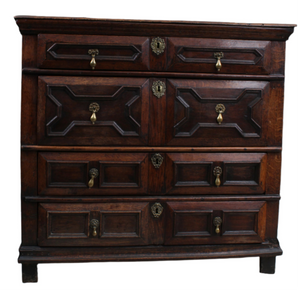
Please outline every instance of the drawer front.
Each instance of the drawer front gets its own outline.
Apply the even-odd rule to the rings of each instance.
[[[234,201],[232,202],[167,202],[167,218],[165,240],[165,245],[211,244],[260,243],[264,241],[266,228],[266,201],[244,202]]]
[[[148,179],[148,154],[142,153],[73,153],[65,152],[61,153],[55,152],[44,152],[38,154],[38,194],[41,195],[135,195],[147,193]]]
[[[147,144],[148,138],[149,91],[148,86],[148,80],[143,78],[106,78],[84,77],[39,77],[38,89],[37,131],[39,144],[56,145],[142,145]]]
[[[145,37],[119,36],[79,35],[66,35],[44,34],[38,34],[38,46],[37,57],[38,67],[43,68],[71,69],[96,70],[149,70],[149,39]],[[95,62],[93,69],[91,63],[93,56],[93,49],[95,53]]]
[[[235,74],[271,74],[271,41],[256,41],[211,39],[181,38],[168,38],[168,61],[167,70],[172,71],[197,72]],[[221,53],[220,63],[221,67],[219,71],[216,66],[218,59],[216,53]]]
[[[39,205],[38,210],[39,217],[38,222],[38,246],[115,246],[144,245],[148,244],[148,234],[147,227],[149,216],[149,207],[147,202],[134,202],[132,203],[97,203],[75,204],[61,203],[57,204],[51,203],[43,203]]]
[[[244,81],[202,80],[176,80],[172,79],[167,82],[167,110],[166,141],[167,145],[178,146],[262,146],[267,145],[268,124],[270,123],[268,119],[270,85],[268,82]],[[272,120],[271,126],[276,123],[276,120]]]
[[[166,188],[167,194],[217,194],[261,194],[265,192],[266,184],[265,185],[267,162],[267,154],[263,153],[168,153],[166,160]]]

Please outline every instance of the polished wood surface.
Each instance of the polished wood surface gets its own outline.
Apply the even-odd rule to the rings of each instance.
[[[295,25],[165,21],[122,20],[52,17],[15,16],[16,21],[23,38],[22,63],[21,159],[22,239],[19,260],[22,264],[23,282],[37,282],[37,263],[198,259],[260,256],[260,273],[275,273],[275,256],[283,254],[277,239],[281,163],[285,51],[285,42],[292,33]],[[158,36],[164,41],[165,47],[162,53],[156,55],[150,42]],[[217,70],[215,53],[223,52],[221,70]],[[99,49],[95,56],[96,66],[92,70],[90,49]],[[100,107],[93,118],[89,106],[95,102]],[[216,108],[220,104],[226,108],[220,121]],[[155,89],[154,84],[159,81],[164,84]]]

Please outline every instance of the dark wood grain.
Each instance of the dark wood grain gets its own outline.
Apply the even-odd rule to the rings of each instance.
[[[142,36],[149,35],[181,37],[199,37],[222,38],[245,39],[270,40],[277,40],[282,41],[286,40],[293,32],[295,25],[276,24],[272,25],[260,24],[223,23],[203,22],[157,21],[127,20],[95,19],[89,18],[67,18],[16,16],[15,20],[22,34],[53,33],[84,34],[115,35],[127,35]]]
[[[275,256],[283,254],[277,239],[280,181],[284,88],[285,42],[292,33],[296,25],[280,24],[254,24],[176,21],[156,21],[16,16],[15,20],[23,37],[22,61],[21,169],[22,242],[18,261],[22,264],[23,282],[37,282],[37,263],[109,261],[133,261],[251,257],[260,257],[260,272],[275,273]],[[165,51],[158,55],[152,51],[151,41],[159,35],[165,42]],[[166,92],[159,99],[153,94],[152,84],[159,80],[166,84]],[[91,123],[89,105],[96,101],[100,106],[95,124]],[[225,105],[222,124],[217,123],[216,104]],[[98,49],[95,69],[91,70],[89,49]],[[156,169],[150,158],[158,153],[164,158],[161,166]],[[217,71],[214,52],[223,52],[221,71]],[[218,165],[221,169],[220,186],[216,186],[214,170]],[[99,174],[93,179],[94,183],[89,189],[90,169],[97,169]],[[159,217],[151,208],[158,202],[163,209]],[[218,217],[222,219],[219,233],[213,220]],[[99,220],[94,229],[91,220]]]

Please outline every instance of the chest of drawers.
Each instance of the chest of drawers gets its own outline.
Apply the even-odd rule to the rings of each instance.
[[[260,256],[260,272],[275,273],[275,256],[283,254],[277,239],[281,154],[285,42],[293,31],[294,25],[247,25],[228,23],[133,21],[75,18],[53,18],[17,16],[16,21],[23,36],[21,165],[22,225],[22,239],[19,260],[22,265],[24,282],[37,282],[37,263],[185,259],[195,259]]]

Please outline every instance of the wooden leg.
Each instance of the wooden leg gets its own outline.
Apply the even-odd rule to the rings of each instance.
[[[37,273],[37,264],[31,263],[22,263],[22,279],[23,283],[32,282],[37,282],[38,278]]]
[[[274,274],[275,272],[275,268],[276,256],[272,256],[274,257],[260,257],[260,273]]]

